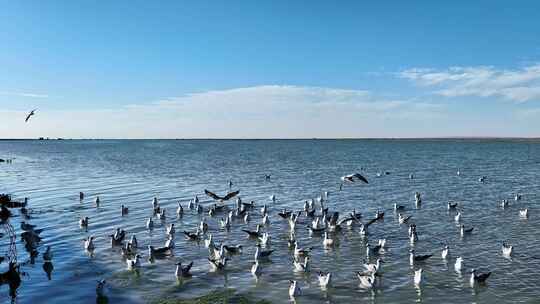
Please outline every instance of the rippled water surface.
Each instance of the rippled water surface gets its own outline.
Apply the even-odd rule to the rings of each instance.
[[[108,285],[109,303],[144,303],[163,296],[190,298],[206,294],[219,287],[232,288],[255,299],[265,299],[275,303],[288,302],[288,279],[298,280],[304,294],[296,299],[298,303],[403,302],[434,302],[471,303],[532,302],[540,297],[538,286],[540,274],[540,211],[537,206],[540,190],[540,147],[536,142],[461,140],[266,140],[251,141],[205,140],[153,141],[106,140],[102,141],[0,141],[0,158],[15,158],[12,164],[0,163],[0,192],[10,193],[16,198],[28,197],[33,216],[30,222],[44,229],[40,252],[49,244],[55,253],[51,281],[45,275],[41,254],[34,264],[21,267],[26,274],[18,291],[17,303],[82,303],[96,303],[95,284],[97,279],[106,278]],[[288,224],[276,214],[283,208],[302,210],[304,200],[319,197],[322,191],[329,191],[327,206],[336,211],[347,212],[354,208],[363,214],[363,221],[373,218],[377,207],[386,210],[385,220],[371,225],[369,242],[373,244],[380,238],[387,238],[388,249],[381,255],[385,261],[380,287],[373,291],[360,288],[353,271],[360,271],[365,255],[365,241],[360,236],[357,228],[343,230],[337,236],[340,246],[332,250],[323,250],[321,236],[309,236],[305,214],[300,219],[296,234],[301,247],[313,247],[311,272],[305,275],[292,272],[292,254],[287,248]],[[220,214],[212,218],[206,216],[215,241],[244,245],[244,254],[232,257],[226,273],[210,272],[205,245],[186,241],[180,231],[193,231],[201,217],[188,209],[182,219],[173,218],[179,200],[184,206],[197,194],[205,207],[214,203],[202,193],[206,188],[219,193],[227,193],[230,178],[245,203],[254,200],[258,207],[268,203],[271,223],[264,229],[272,235],[271,248],[275,250],[270,261],[262,265],[263,275],[256,281],[249,271],[253,258],[255,242],[246,238],[241,229],[253,229],[261,219],[257,207],[252,213],[251,224],[235,221],[229,233],[219,227]],[[156,228],[150,232],[145,229],[145,221],[151,214],[151,200],[156,195],[169,214],[168,222],[177,225],[175,256],[150,263],[145,259],[139,272],[128,271],[117,247],[112,249],[107,236],[118,226],[137,236],[141,248],[150,245],[162,246],[165,241],[165,225],[156,220]],[[425,280],[420,290],[414,287],[408,257],[409,243],[406,226],[399,225],[392,208],[394,202],[404,205],[418,227],[419,240],[414,246],[418,254],[433,253],[433,257],[423,264]],[[464,225],[476,227],[472,235],[461,238],[452,213],[447,212],[446,203],[450,200],[460,202]],[[359,171],[362,166],[370,185],[347,185],[339,192],[339,176]],[[472,267],[493,272],[486,287],[470,288],[468,271]],[[194,262],[192,278],[179,283],[174,276],[175,264],[178,260]],[[317,274],[318,270],[333,272],[333,287],[323,292],[318,285]],[[95,256],[88,256],[84,250],[82,240],[89,235],[97,236]],[[516,246],[513,259],[503,258],[500,247],[504,240]],[[440,250],[444,241],[450,245],[452,257],[446,262],[440,258]],[[464,273],[458,275],[452,268],[457,255],[464,257]],[[80,216],[90,216],[90,226],[87,232],[78,227]],[[424,203],[420,209],[413,208],[415,191],[422,192]],[[6,285],[0,287],[0,303],[10,301]],[[19,261],[27,261],[28,255],[18,241]],[[530,211],[529,219],[519,219],[518,210],[527,207]],[[0,241],[0,254],[7,254],[7,240],[5,236]],[[505,198],[511,199],[509,208],[501,209],[498,203]],[[120,204],[129,206],[128,216],[120,216]],[[20,234],[20,216],[10,220]],[[101,207],[95,208],[93,201],[97,194],[101,199]],[[518,203],[512,199],[517,192],[524,196]],[[378,171],[390,171],[389,175],[376,177]],[[478,177],[487,176],[486,184],[478,183]],[[83,191],[87,196],[81,203],[78,192]],[[275,194],[278,200],[273,204],[268,197]],[[269,182],[264,179],[266,173],[273,175]],[[5,272],[5,261],[0,267]]]

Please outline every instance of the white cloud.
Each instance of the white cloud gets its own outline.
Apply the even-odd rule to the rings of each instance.
[[[44,136],[59,137],[156,138],[276,138],[345,137],[390,137],[417,136],[428,131],[427,126],[442,116],[441,105],[400,100],[389,100],[377,97],[367,91],[316,87],[268,85],[188,94],[183,96],[167,98],[146,104],[132,105],[118,109],[83,111],[39,111],[29,124],[24,124],[24,113],[12,113],[0,112],[0,119],[5,118],[8,123],[0,127],[0,137],[35,137]]]
[[[493,67],[479,66],[481,67],[454,67],[443,70],[425,69],[416,68],[403,71],[398,76],[412,81],[422,86],[434,87],[436,94],[449,97],[464,96],[470,96],[491,97],[496,96],[518,102],[522,102],[534,100],[540,100],[540,64],[536,64],[521,69],[513,70],[497,69]]]
[[[22,92],[16,92],[0,91],[0,95],[15,96],[21,97],[38,98],[47,98],[50,97],[46,94],[41,94]]]

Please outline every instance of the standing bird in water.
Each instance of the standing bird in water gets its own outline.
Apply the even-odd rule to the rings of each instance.
[[[25,122],[29,122],[27,121],[29,120],[31,116],[35,115],[35,111],[38,109],[35,109],[31,111],[26,117]]]

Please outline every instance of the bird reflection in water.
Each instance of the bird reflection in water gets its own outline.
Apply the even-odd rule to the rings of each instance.
[[[48,261],[45,261],[43,265],[43,269],[45,272],[49,281],[50,280],[52,279],[52,272],[54,268],[52,262]]]

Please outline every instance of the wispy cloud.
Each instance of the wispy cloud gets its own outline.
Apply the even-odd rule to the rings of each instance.
[[[399,77],[410,80],[421,86],[434,87],[434,93],[448,97],[465,96],[472,96],[487,97],[498,96],[510,100],[518,102],[524,102],[534,100],[540,100],[540,64],[535,64],[519,69],[512,70],[498,69],[489,66],[469,67],[453,67],[443,70],[416,68],[406,70],[399,73]]]
[[[38,98],[47,98],[50,97],[46,94],[40,94],[24,92],[14,92],[4,91],[0,91],[0,95],[15,96],[21,97]]]
[[[395,99],[385,99],[363,90],[352,90],[333,88],[279,85],[264,85],[259,86],[202,92],[167,98],[144,104],[136,104],[121,108],[107,110],[83,111],[40,112],[30,124],[24,125],[22,112],[9,128],[0,128],[0,132],[14,132],[20,126],[26,136],[50,136],[42,133],[60,134],[51,136],[76,137],[111,137],[164,138],[190,137],[223,138],[266,138],[355,137],[414,136],[415,132],[410,129],[415,128],[419,131],[425,131],[421,124],[435,120],[441,116],[442,106],[434,104]]]

